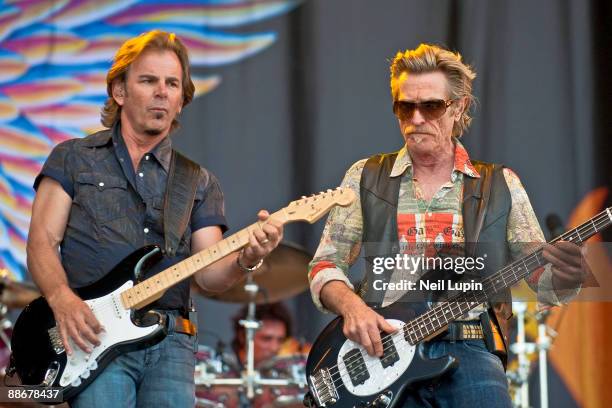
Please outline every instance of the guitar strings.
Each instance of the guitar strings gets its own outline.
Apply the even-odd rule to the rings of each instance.
[[[577,234],[580,243],[589,238],[596,233],[603,227],[607,227],[610,223],[610,218],[607,213],[607,209],[599,213],[599,214],[577,228],[569,231],[549,242],[552,243],[568,238],[572,243],[574,240],[572,235]],[[419,327],[417,320],[423,321],[427,315],[433,314],[435,319],[438,319],[437,314],[440,308],[448,307],[450,311],[454,306],[459,306],[459,311],[462,312],[459,302],[452,300],[461,297],[468,295],[460,294],[450,299],[448,303],[437,304],[430,311],[403,325],[398,328],[398,332],[384,336],[382,341],[383,349],[389,342],[393,343],[393,337],[404,332],[410,326],[415,327],[414,322]],[[536,267],[542,266],[538,256],[542,249],[541,247],[530,254],[518,260],[503,268],[500,272],[483,279],[483,284],[492,284],[494,279],[498,279],[501,275],[505,285],[504,273],[510,271],[515,279],[517,278],[514,268],[515,264],[523,263],[527,272],[527,274],[531,272],[530,267],[526,265],[527,260],[531,263],[532,259],[527,259],[535,256],[536,260]],[[336,386],[336,380],[343,381],[341,371],[336,364],[328,368],[332,382]],[[345,361],[345,366],[349,365],[364,357],[360,355]],[[359,375],[368,371],[368,368],[373,368],[371,363],[368,367],[366,364],[366,370],[356,373]],[[482,303],[482,301],[468,302],[462,302],[469,304]],[[315,381],[314,385],[321,385],[321,381]],[[351,370],[347,368],[345,373],[351,374]],[[427,326],[427,323],[421,323],[420,327]],[[476,293],[470,292],[472,296],[476,297]],[[586,235],[583,239],[581,232]],[[594,227],[593,231],[589,223]],[[524,277],[520,275],[518,280]],[[496,290],[494,283],[492,288]],[[471,308],[463,312],[464,313],[472,309]],[[376,365],[379,362],[374,359]],[[421,336],[423,333],[420,328]],[[412,345],[409,341],[405,342]],[[399,347],[405,347],[404,344]],[[344,385],[341,382],[340,386]],[[335,368],[335,372],[332,372]]]
[[[523,263],[529,273],[532,266],[531,263],[534,259],[529,259],[535,256],[536,260],[536,267],[542,266],[539,260],[539,255],[542,250],[542,246],[533,252],[503,268],[500,272],[483,279],[483,285],[489,286],[493,286],[493,291],[497,292],[496,286],[493,282],[496,278],[498,283],[500,276],[506,285],[507,272],[511,272],[513,278],[517,278],[514,268],[518,264]],[[428,312],[404,324],[410,328],[417,329],[423,334],[422,328],[425,326],[433,325],[433,320],[438,320],[440,318],[436,315],[441,311],[435,309],[444,309],[446,304],[451,304],[454,302],[459,302],[459,298],[466,296],[466,294],[459,294],[439,305],[441,307],[434,307]],[[607,223],[610,217],[605,217],[605,210],[595,217],[590,222],[595,228],[595,232]],[[552,243],[561,240],[570,236],[577,232],[580,239],[580,231],[586,232],[587,228],[590,230],[589,221],[579,227],[575,230],[571,230],[550,242]],[[460,303],[465,303],[467,304],[479,302],[474,292],[468,293],[475,297],[475,301],[462,300]],[[444,310],[442,310],[442,315],[448,323]],[[430,323],[425,322],[425,318],[429,318]],[[599,219],[603,214],[605,219]],[[595,225],[596,219],[599,226]],[[383,340],[383,348],[386,343]],[[525,264],[528,260],[530,265]],[[429,315],[434,315],[433,319]],[[425,337],[431,333],[426,333]],[[349,364],[352,362],[347,360]],[[517,281],[523,277],[521,276]],[[357,355],[355,358],[358,359]]]
[[[409,333],[416,333],[417,328],[423,338],[434,333],[430,333],[426,330],[433,327],[433,320],[440,320],[439,312],[448,324],[446,313],[451,312],[459,317],[463,314],[471,309],[475,305],[483,302],[477,299],[471,302],[467,301],[456,301],[455,298],[463,297],[463,294],[459,294],[447,302],[437,304],[429,311],[425,314],[409,322],[403,324],[398,332],[388,335],[382,337],[383,350],[389,343],[393,343],[393,338],[397,335],[405,335],[406,330],[410,329]],[[329,368],[329,372],[335,386],[338,381],[343,382],[342,377],[342,372],[359,375],[367,371],[374,366],[372,364],[365,366],[365,370],[356,373],[347,367],[363,357],[359,355],[344,361],[345,370],[340,369],[337,364]],[[429,318],[430,323],[425,322],[425,317]],[[473,292],[469,295],[476,296]],[[434,314],[434,318],[428,317]],[[424,334],[422,328],[426,328]],[[375,359],[374,365],[378,363]],[[407,343],[412,344],[408,339]],[[467,309],[463,310],[466,305]],[[413,345],[417,346],[418,342]]]
[[[435,306],[428,312],[407,323],[403,324],[396,333],[389,335],[383,336],[383,348],[390,343],[393,344],[393,337],[404,333],[406,329],[410,328],[414,329],[409,333],[414,333],[416,328],[423,334],[421,328],[429,325],[424,321],[427,316],[432,326],[434,320],[438,320],[437,312],[441,311],[443,317],[447,320],[443,310],[437,310],[447,307],[447,311],[452,310],[455,306],[459,306],[459,312],[462,311],[461,305],[456,301],[450,301]],[[537,255],[543,250],[540,247],[539,249],[504,268],[498,273],[484,279],[482,284],[492,284],[493,280],[501,276],[505,283],[504,274],[509,271],[512,272],[513,277],[516,278],[513,266],[517,263],[522,262],[528,270],[525,259],[535,256],[537,266],[541,266]],[[553,243],[562,239],[569,237],[572,242],[571,235],[577,233],[579,241],[583,241],[580,232],[590,227],[588,222],[576,229],[567,232],[550,242]],[[595,234],[599,228],[605,224],[609,223],[609,217],[606,217],[602,220],[598,219],[606,213],[605,209],[597,216],[593,218],[590,222],[595,228]],[[342,374],[340,369],[331,372],[339,366],[335,365],[328,369],[333,380],[334,387],[338,379],[342,382]],[[102,311],[115,308],[112,297],[103,302],[96,309]],[[364,356],[355,356],[352,360],[348,359],[344,362],[346,367]],[[356,374],[359,375],[368,371],[368,368],[372,368],[374,364],[370,364],[365,370]],[[469,305],[477,302],[463,302]],[[350,376],[351,372],[347,367],[346,371]],[[434,319],[432,320],[430,316],[433,313]],[[315,382],[315,385],[320,385],[320,382]],[[496,291],[494,283],[492,288]],[[410,342],[406,341],[407,344],[412,345]],[[456,297],[465,296],[461,294]],[[404,348],[403,344],[399,347]],[[341,383],[338,388],[344,384]],[[374,360],[375,364],[379,363]],[[471,295],[476,296],[472,292]],[[599,227],[595,224],[600,224]]]

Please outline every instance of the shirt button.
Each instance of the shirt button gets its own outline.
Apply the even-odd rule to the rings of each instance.
[[[144,228],[144,230],[143,230],[145,234],[149,232],[149,229],[148,228]]]
[[[99,186],[102,187],[105,185],[104,182],[99,182]]]
[[[144,175],[141,171],[138,175],[140,176],[138,177],[142,177],[140,178],[144,177]]]
[[[145,158],[145,160],[149,160],[149,155],[146,155]]]

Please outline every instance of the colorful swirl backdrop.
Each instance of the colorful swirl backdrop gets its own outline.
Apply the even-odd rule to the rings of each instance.
[[[271,0],[249,1],[244,0],[166,1],[102,0],[0,0],[0,268],[7,268],[14,279],[22,280],[26,275],[25,246],[34,191],[31,184],[53,146],[66,139],[80,137],[100,128],[100,109],[106,97],[105,74],[117,49],[127,39],[153,28],[177,33],[188,47],[193,67],[217,67],[238,62],[259,52],[275,42],[275,32],[233,33],[229,30],[283,14],[297,6],[300,0]],[[195,76],[196,97],[202,96],[220,84],[221,75]]]

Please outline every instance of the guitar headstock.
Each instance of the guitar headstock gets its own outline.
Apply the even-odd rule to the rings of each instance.
[[[339,187],[333,190],[330,189],[324,192],[312,195],[308,197],[304,196],[301,199],[293,201],[285,208],[288,221],[305,221],[310,223],[314,223],[318,220],[335,206],[348,206],[355,200],[356,196],[354,192],[349,188],[343,188]]]

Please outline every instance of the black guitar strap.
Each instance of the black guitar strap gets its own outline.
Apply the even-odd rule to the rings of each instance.
[[[165,251],[166,256],[174,256],[179,246],[181,238],[183,235],[190,219],[199,177],[200,166],[173,149],[164,201],[163,216]]]

